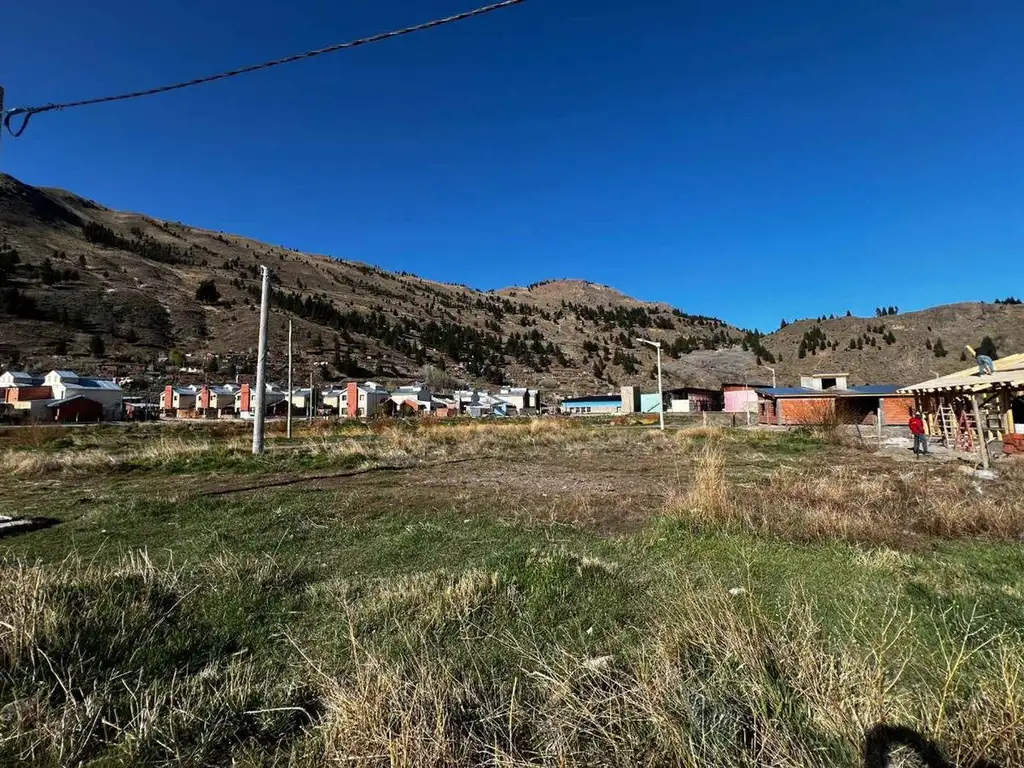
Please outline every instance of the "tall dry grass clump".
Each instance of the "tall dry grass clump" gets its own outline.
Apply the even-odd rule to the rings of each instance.
[[[665,513],[672,518],[691,520],[700,524],[730,522],[736,510],[730,496],[730,491],[726,473],[726,457],[722,443],[718,440],[708,440],[697,452],[687,474],[680,477],[678,486],[670,491],[665,503]]]

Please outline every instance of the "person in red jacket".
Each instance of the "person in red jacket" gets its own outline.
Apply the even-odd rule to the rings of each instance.
[[[909,421],[909,428],[913,436],[914,442],[914,453],[919,458],[922,454],[926,456],[929,455],[927,438],[921,412],[916,412]]]

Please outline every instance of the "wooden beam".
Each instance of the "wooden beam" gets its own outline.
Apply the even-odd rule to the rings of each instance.
[[[987,445],[985,440],[984,429],[981,421],[979,405],[979,399],[977,394],[972,394],[971,399],[973,410],[979,441],[979,450],[981,454],[981,460],[982,466],[985,470],[989,470],[989,459]]]

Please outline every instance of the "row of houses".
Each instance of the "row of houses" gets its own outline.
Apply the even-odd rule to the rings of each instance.
[[[460,415],[501,417],[534,414],[541,410],[539,390],[506,386],[494,393],[475,389],[443,393],[434,392],[427,384],[417,383],[389,390],[377,382],[353,382],[321,389],[300,388],[291,390],[290,402],[291,414],[361,418],[377,416],[428,415],[443,418]],[[159,407],[160,415],[166,418],[186,418],[251,417],[256,400],[252,385],[244,384],[166,386],[160,397]],[[268,384],[265,389],[264,406],[269,416],[287,415],[289,408],[289,392],[276,385]]]
[[[124,398],[121,386],[112,380],[83,377],[73,371],[53,370],[41,377],[22,371],[7,371],[0,375],[0,416],[14,420],[51,421],[66,422],[116,420],[124,417]]]
[[[915,404],[913,396],[902,391],[898,385],[850,385],[848,373],[824,373],[803,376],[799,387],[769,387],[763,384],[727,383],[717,390],[702,388],[678,388],[665,390],[660,398],[658,393],[639,393],[635,387],[622,387],[619,393],[567,398],[562,401],[560,410],[568,416],[609,414],[690,413],[708,411],[755,414],[760,424],[786,426],[818,423],[835,418],[846,423],[893,425],[905,425]]]

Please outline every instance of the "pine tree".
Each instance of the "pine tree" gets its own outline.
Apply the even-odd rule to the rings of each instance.
[[[982,341],[977,350],[978,355],[985,355],[992,358],[994,361],[997,357],[997,348],[995,343],[989,336],[985,336]]]
[[[97,357],[103,356],[105,352],[105,343],[101,336],[95,334],[90,338],[89,347],[90,353]]]
[[[196,291],[195,296],[198,301],[208,304],[215,304],[220,300],[220,295],[213,280],[203,280],[199,285]]]

